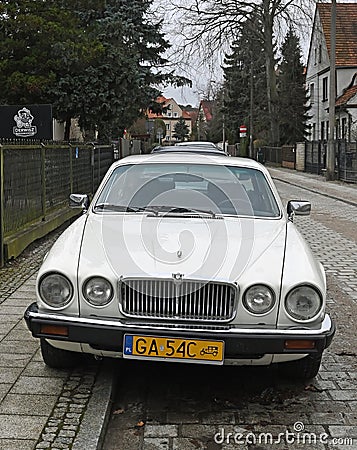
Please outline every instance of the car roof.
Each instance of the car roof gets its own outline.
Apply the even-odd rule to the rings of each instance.
[[[149,154],[134,155],[128,156],[119,160],[113,164],[115,166],[125,164],[162,163],[196,164],[215,164],[235,166],[257,169],[264,172],[268,172],[266,168],[255,160],[247,158],[237,157],[222,158],[222,156],[215,153],[210,154],[208,153],[193,153],[182,151],[177,152],[156,152]]]
[[[183,141],[185,142],[180,142],[175,144],[175,146],[204,146],[214,148],[219,148],[214,143],[207,141]]]
[[[208,154],[213,154],[223,156],[227,156],[227,153],[217,147],[213,145],[202,144],[202,145],[197,144],[193,145],[184,145],[178,146],[180,145],[170,146],[158,146],[153,149],[151,153],[170,153],[175,152],[180,153],[185,152],[189,153]]]

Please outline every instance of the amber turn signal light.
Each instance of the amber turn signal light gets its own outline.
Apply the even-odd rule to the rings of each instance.
[[[41,325],[41,333],[49,335],[64,336],[68,336],[68,327],[63,326],[47,325]]]
[[[314,349],[315,347],[315,341],[313,340],[286,340],[284,346],[287,349],[294,349],[298,350],[307,349]]]

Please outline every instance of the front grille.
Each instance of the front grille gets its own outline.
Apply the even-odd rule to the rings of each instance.
[[[234,319],[237,290],[235,285],[225,283],[184,280],[177,281],[172,279],[125,279],[120,281],[120,300],[121,312],[127,317],[203,321],[229,321]]]

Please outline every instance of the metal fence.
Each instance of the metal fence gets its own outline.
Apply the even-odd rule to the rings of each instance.
[[[339,180],[351,183],[357,183],[357,142],[352,142],[348,143],[340,140],[337,144],[337,164],[338,176]]]
[[[335,171],[339,180],[351,183],[357,183],[357,142],[348,142],[340,140],[335,142]],[[323,141],[309,141],[305,143],[305,171],[311,173],[322,174],[326,171],[327,142]]]
[[[275,164],[277,164],[281,165],[282,161],[282,147],[271,147],[263,146],[265,147],[261,147],[263,161]]]
[[[326,167],[326,163],[327,143],[323,141],[305,141],[305,171],[310,173],[317,174],[322,174]]]
[[[46,220],[48,216],[67,206],[69,193],[73,192],[86,193],[90,194],[94,193],[107,170],[114,160],[114,148],[109,145],[54,143],[41,143],[26,145],[2,142],[0,146],[0,190],[1,194],[0,203],[1,207],[0,222],[0,243],[1,261],[3,261],[4,242],[8,237],[25,229],[37,222]]]

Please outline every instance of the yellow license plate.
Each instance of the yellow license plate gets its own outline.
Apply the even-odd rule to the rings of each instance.
[[[158,359],[171,359],[181,361],[201,362],[223,364],[224,350],[224,341],[214,341],[191,339],[185,339],[168,337],[124,335],[123,357],[139,359],[141,358]]]

